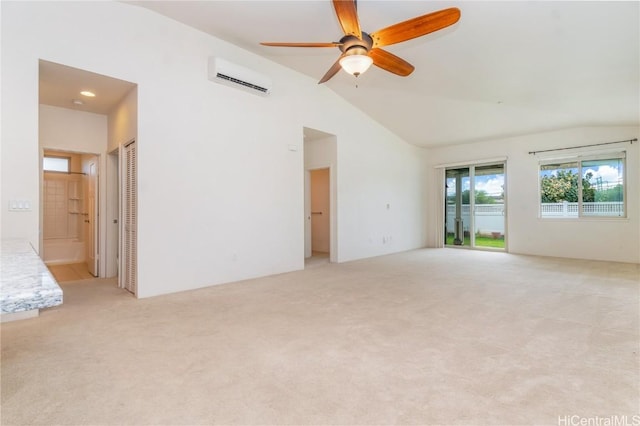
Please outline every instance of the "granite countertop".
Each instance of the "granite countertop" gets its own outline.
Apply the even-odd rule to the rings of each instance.
[[[30,244],[26,241],[20,240],[2,240],[0,247],[0,313],[15,313],[60,305],[63,301],[63,294],[62,290],[41,259]]]

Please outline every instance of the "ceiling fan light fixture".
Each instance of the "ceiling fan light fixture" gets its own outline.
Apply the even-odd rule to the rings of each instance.
[[[344,71],[356,77],[368,70],[368,68],[373,64],[373,59],[367,55],[356,54],[354,55],[348,55],[341,58],[339,62]]]
[[[285,47],[311,47],[315,48],[338,47],[342,54],[338,60],[334,62],[317,84],[325,83],[338,73],[341,68],[346,72],[357,77],[368,69],[372,63],[384,70],[399,76],[406,77],[414,71],[415,67],[403,59],[383,49],[383,47],[418,38],[450,26],[456,23],[460,18],[460,9],[452,7],[412,18],[392,25],[371,33],[363,32],[360,25],[357,7],[357,0],[333,0],[333,7],[344,35],[338,42],[316,43],[263,42],[261,45]]]

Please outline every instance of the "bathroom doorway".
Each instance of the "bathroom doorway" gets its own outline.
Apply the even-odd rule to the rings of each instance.
[[[45,149],[42,156],[42,194],[41,213],[43,220],[43,259],[58,281],[71,281],[92,278],[98,275],[99,252],[98,247],[98,202],[99,156],[92,153],[74,152]]]

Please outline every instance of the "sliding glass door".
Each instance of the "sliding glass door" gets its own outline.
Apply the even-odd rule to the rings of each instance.
[[[468,227],[470,222],[469,215],[469,206],[470,170],[468,166],[467,168],[447,169],[445,174],[446,184],[446,201],[445,224],[446,234],[445,245],[468,246],[471,244],[469,229]]]
[[[446,199],[445,208],[445,245],[452,246],[464,246],[474,248],[504,249],[506,232],[505,219],[505,167],[504,163],[448,168],[445,172]]]
[[[485,247],[505,249],[505,202],[504,179],[504,164],[496,164],[494,165],[486,165],[474,167],[474,198],[473,219],[475,247]]]

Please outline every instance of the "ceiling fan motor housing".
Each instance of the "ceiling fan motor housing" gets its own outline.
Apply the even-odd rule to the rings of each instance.
[[[346,55],[367,55],[373,44],[373,41],[369,34],[362,32],[362,40],[354,36],[350,35],[345,36],[340,39],[340,43],[339,47],[342,52]]]

